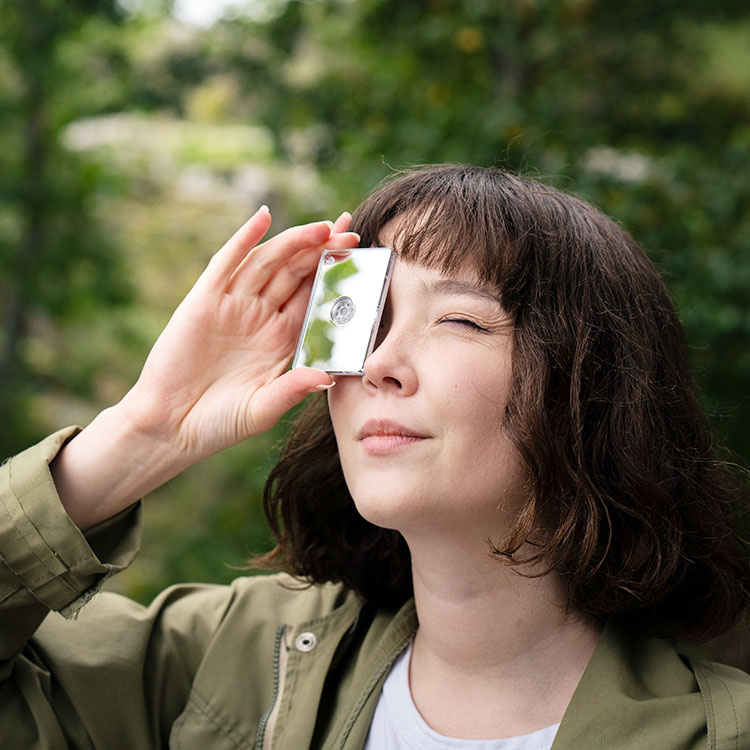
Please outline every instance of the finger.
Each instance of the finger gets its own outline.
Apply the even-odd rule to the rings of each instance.
[[[227,287],[227,292],[239,292],[251,296],[256,295],[265,285],[278,268],[301,251],[323,246],[331,236],[332,222],[316,222],[310,224],[294,227],[284,231],[255,248],[236,269]]]
[[[259,242],[269,229],[271,222],[271,216],[268,207],[263,205],[256,212],[225,244],[211,259],[208,265],[196,284],[208,291],[224,291],[232,275],[251,250]]]
[[[299,254],[288,263],[281,267],[261,291],[260,296],[276,309],[282,309],[288,302],[291,297],[305,280],[309,280],[311,286],[320,257],[321,249]]]
[[[280,312],[284,314],[291,321],[298,321],[297,327],[301,330],[313,285],[313,277],[307,277],[289,297],[283,307],[280,308]]]
[[[335,384],[330,375],[322,370],[302,367],[287,371],[269,384],[259,389],[254,395],[250,407],[249,424],[250,434],[254,434],[268,430],[289,410],[309,394],[326,390]]]
[[[345,210],[338,218],[334,223],[333,230],[334,233],[338,233],[345,232],[348,228],[349,224],[351,220],[351,214]]]
[[[278,308],[282,307],[299,286],[302,281],[314,273],[318,264],[322,248],[319,247],[299,253],[278,269],[259,294],[271,305]],[[357,246],[359,242],[359,236],[349,232],[332,235],[325,244],[325,249],[349,249]]]

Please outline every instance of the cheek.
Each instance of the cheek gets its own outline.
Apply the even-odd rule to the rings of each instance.
[[[423,367],[420,378],[420,387],[435,410],[458,416],[462,413],[468,418],[473,410],[477,408],[477,401],[480,393],[489,393],[492,389],[487,386],[493,379],[486,374],[486,363],[477,363],[472,357],[467,357],[461,352],[450,351],[444,352],[439,351],[431,357],[427,366]],[[498,384],[494,384],[495,390]]]
[[[495,367],[488,367],[486,362],[476,363],[465,360],[451,368],[450,377],[443,378],[438,397],[443,403],[450,404],[450,410],[457,420],[475,425],[478,431],[485,432],[489,430],[501,435],[501,426],[509,394],[509,369],[504,362],[498,362]]]
[[[358,479],[362,473],[359,469],[359,464],[355,454],[356,442],[353,438],[357,428],[353,417],[358,399],[358,391],[361,386],[357,378],[340,376],[335,385],[327,394],[329,411],[337,444],[339,460],[345,481],[351,495],[354,499],[360,494],[361,484]]]
[[[449,460],[465,467],[472,466],[478,471],[477,479],[485,473],[505,475],[509,478],[516,475],[517,452],[504,427],[506,407],[509,390],[502,363],[498,363],[496,372],[468,367],[463,370],[461,379],[450,383],[442,392],[441,400],[444,417],[443,422],[445,426],[454,431],[450,443],[453,454]]]
[[[346,376],[339,376],[335,386],[327,392],[327,396],[329,412],[334,429],[337,436],[344,426],[343,424],[345,415],[352,410],[346,406],[351,402],[352,396],[351,378]]]
[[[361,394],[361,383],[359,378],[348,376],[339,376],[336,384],[327,394],[329,412],[339,450],[339,456],[344,470],[347,457],[347,449],[351,449],[354,443],[353,439],[358,427],[355,423],[356,408]]]

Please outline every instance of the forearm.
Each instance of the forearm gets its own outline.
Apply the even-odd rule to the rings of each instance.
[[[0,672],[0,679],[7,674],[13,659],[50,609],[72,616],[94,593],[105,579],[128,565],[137,552],[140,536],[140,526],[138,509],[123,514],[82,534],[62,508],[47,466],[73,431],[68,429],[54,434],[0,466]]]
[[[109,576],[127,567],[137,552],[141,529],[139,504],[82,534],[61,506],[48,466],[74,431],[68,427],[0,465],[0,690],[0,747],[89,747],[94,736],[98,747],[159,747],[167,745],[167,737],[159,735],[160,727],[169,727],[183,707],[195,669],[186,666],[196,664],[222,615],[227,596],[209,597],[210,603],[193,608],[179,605],[180,595],[173,592],[161,598],[162,605],[148,612],[122,597],[98,597],[79,619],[78,613]],[[59,611],[68,622],[59,617],[45,617],[50,610]],[[186,622],[185,613],[197,616]]]
[[[103,411],[81,432],[68,442],[49,466],[63,506],[72,520],[80,529],[85,530],[117,514],[185,469],[191,462],[187,457],[168,444],[139,432],[116,406]]]

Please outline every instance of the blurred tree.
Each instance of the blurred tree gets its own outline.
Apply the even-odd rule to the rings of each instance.
[[[0,164],[4,179],[0,188],[0,287],[2,331],[0,338],[0,418],[5,428],[0,436],[0,458],[10,454],[34,439],[45,428],[35,422],[30,397],[43,387],[50,390],[80,388],[86,384],[85,373],[79,371],[58,352],[35,358],[30,342],[32,329],[47,331],[47,340],[54,339],[56,328],[66,320],[99,311],[128,299],[128,285],[123,282],[117,252],[92,219],[92,203],[98,192],[107,187],[108,176],[100,166],[73,156],[59,142],[63,127],[74,118],[100,109],[110,95],[102,80],[108,66],[114,71],[119,61],[89,54],[85,36],[94,25],[114,24],[121,18],[116,0],[27,0],[0,3]]]

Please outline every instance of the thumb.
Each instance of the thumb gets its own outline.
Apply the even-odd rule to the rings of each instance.
[[[254,426],[253,435],[263,432],[274,426],[287,411],[302,401],[305,396],[331,388],[335,383],[330,375],[324,371],[314,368],[300,367],[288,371],[257,391],[253,398],[251,419]]]

